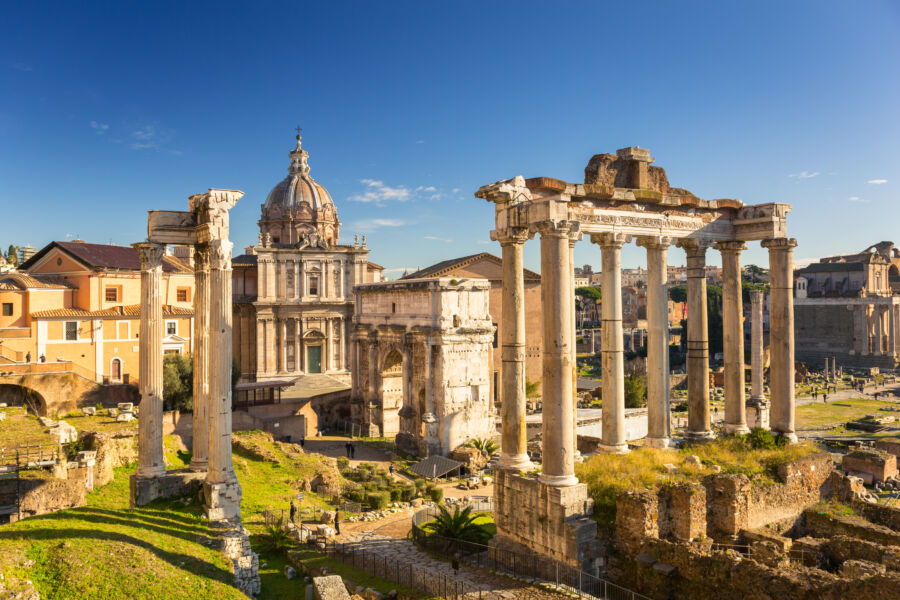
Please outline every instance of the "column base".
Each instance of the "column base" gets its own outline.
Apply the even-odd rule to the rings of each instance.
[[[724,430],[727,434],[734,435],[742,435],[750,433],[749,427],[745,424],[732,424],[726,423],[724,426]]]
[[[189,470],[193,472],[201,472],[205,473],[208,469],[208,460],[206,459],[196,460],[192,459],[189,466]]]
[[[136,472],[132,477],[142,480],[150,480],[162,477],[166,475],[166,469],[164,465],[160,466],[152,467],[141,467],[139,466]]]
[[[538,479],[542,483],[549,486],[558,487],[566,487],[578,484],[580,482],[574,474],[568,475],[549,475],[541,474]]]
[[[497,464],[497,468],[512,471],[529,472],[535,470],[536,466],[531,461],[527,454],[523,453],[524,454],[510,455],[501,454],[501,457]]]
[[[200,487],[205,474],[201,473],[196,473],[186,470],[164,472],[162,476],[151,478],[144,478],[134,475],[130,477],[129,485],[130,489],[130,508],[144,506],[159,498],[173,498],[196,494]]]
[[[672,443],[670,438],[666,437],[657,438],[655,437],[647,437],[644,441],[644,446],[660,449],[664,449],[672,447]]]
[[[610,445],[601,443],[597,445],[597,450],[601,452],[609,453],[622,454],[626,454],[631,451],[626,443]]]
[[[798,437],[795,432],[788,432],[786,433],[777,431],[773,431],[774,434],[785,437],[791,444],[796,443],[799,441]]]
[[[708,431],[686,431],[684,434],[684,438],[692,440],[711,440],[716,438],[715,433],[712,431],[706,430]]]
[[[242,492],[239,482],[235,481],[216,483],[204,481],[203,486],[203,504],[206,517],[210,520],[226,520],[240,517],[240,511]]]

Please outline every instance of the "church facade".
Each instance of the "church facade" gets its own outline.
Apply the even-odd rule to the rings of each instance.
[[[234,352],[239,362],[242,382],[289,381],[308,374],[324,374],[350,385],[350,331],[354,309],[352,289],[357,285],[381,281],[382,268],[368,261],[365,237],[350,244],[339,244],[340,222],[334,202],[325,188],[309,175],[308,151],[301,148],[301,136],[297,135],[296,147],[289,152],[290,162],[287,176],[272,189],[261,209],[259,241],[233,260]]]

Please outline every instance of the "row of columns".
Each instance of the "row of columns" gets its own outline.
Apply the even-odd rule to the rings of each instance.
[[[300,316],[291,316],[278,318],[262,318],[257,321],[257,358],[260,371],[268,373],[305,373],[307,368],[304,350],[309,345],[318,345],[320,341],[323,347],[322,360],[322,372],[347,369],[346,359],[347,321],[343,316],[314,318],[324,323],[324,337],[314,343],[304,341],[304,321],[310,320]],[[288,346],[294,347],[294,368],[289,368],[288,353]],[[293,334],[289,335],[288,325],[293,321]]]
[[[574,473],[577,446],[574,389],[573,259],[569,241],[576,239],[579,222],[561,220],[540,222],[534,228],[540,233],[541,253],[543,333],[543,460],[541,480],[548,485],[565,486],[577,483]],[[524,295],[522,249],[531,232],[525,227],[511,227],[491,233],[503,250],[503,304],[501,330],[502,374],[502,441],[500,467],[520,470],[529,468],[525,436]],[[621,293],[621,249],[632,237],[621,233],[591,234],[591,241],[600,246],[602,255],[602,349],[603,397],[602,448],[611,452],[627,452],[624,400],[624,356]],[[773,429],[794,441],[794,371],[792,273],[793,239],[780,238],[763,241],[770,254],[772,365],[771,369],[772,417]],[[648,251],[648,445],[665,448],[671,440],[668,373],[667,249],[674,239],[656,236],[639,238],[638,243]],[[687,254],[688,288],[687,360],[689,399],[687,438],[712,438],[709,404],[709,345],[707,325],[706,252],[711,244],[691,239],[677,241]],[[723,259],[723,316],[726,389],[726,432],[747,433],[744,391],[744,351],[740,252],[747,247],[743,242],[728,241],[715,244]]]
[[[195,254],[195,276],[196,280],[193,353],[194,372],[193,453],[190,469],[200,472],[206,471],[206,482],[213,484],[238,482],[232,465],[231,444],[231,401],[232,281],[231,256],[233,244],[226,240],[214,240],[197,246]],[[166,474],[163,450],[163,355],[162,350],[163,326],[161,284],[165,244],[144,242],[133,245],[139,253],[141,273],[140,340],[140,403],[138,467],[136,473],[137,479],[153,479]]]
[[[872,355],[876,356],[887,355],[895,356],[900,355],[900,304],[875,304],[853,305],[847,308],[854,312],[854,329],[859,342],[853,350],[862,355]]]
[[[260,257],[259,282],[259,297],[264,298],[299,299],[345,298],[347,294],[346,270],[344,268],[344,261],[324,259],[322,268],[304,268],[303,260],[276,260],[270,256]],[[309,277],[319,277],[317,294],[309,294],[310,284]]]

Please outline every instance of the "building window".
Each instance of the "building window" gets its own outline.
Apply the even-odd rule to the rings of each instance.
[[[493,323],[494,330],[492,347],[496,349],[497,348],[498,348],[499,329],[496,323]]]
[[[313,296],[317,296],[319,293],[319,276],[310,276],[309,281],[309,295]]]
[[[179,350],[175,349],[168,349],[164,350],[164,355],[176,355],[180,354]]]
[[[177,321],[166,321],[166,335],[177,335]]]
[[[392,303],[392,314],[395,313],[396,313],[396,303]]]
[[[189,302],[190,300],[189,288],[177,288],[176,293],[176,302]]]
[[[12,316],[13,314],[13,304],[11,303],[3,303],[2,306],[2,316]]]
[[[116,381],[120,381],[122,379],[121,368],[122,364],[120,359],[116,358],[111,361],[111,372],[110,376],[112,380]]]
[[[76,341],[78,338],[78,322],[65,322],[65,340],[70,341]]]
[[[118,289],[115,287],[105,287],[105,300],[108,302],[118,302]]]

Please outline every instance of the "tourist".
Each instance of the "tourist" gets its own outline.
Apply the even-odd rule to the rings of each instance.
[[[394,465],[391,463],[389,467],[389,473],[392,479],[394,476]]]
[[[823,403],[827,403],[827,394],[825,393],[823,393]]]
[[[31,361],[31,356],[30,352],[27,352],[26,355],[26,363],[30,363]]]
[[[346,441],[345,446],[345,451],[347,458],[351,458],[351,443]]]
[[[818,394],[817,388],[816,390],[814,387],[813,392],[813,396],[814,400],[817,400]]]
[[[305,445],[305,436],[303,437],[301,437],[300,441],[301,449],[303,449]]]
[[[355,457],[355,445],[351,443],[350,443],[349,447],[350,451],[350,457],[351,459]]]
[[[335,514],[335,518],[334,522],[335,526],[335,531],[337,535],[341,534],[340,528],[340,524],[341,520],[339,509],[336,509]]]
[[[292,524],[295,523],[295,519],[297,510],[297,508],[293,500],[293,498],[290,503],[290,520]]]
[[[46,358],[44,354],[41,354],[39,358],[39,360],[41,363],[45,363],[46,362]]]

